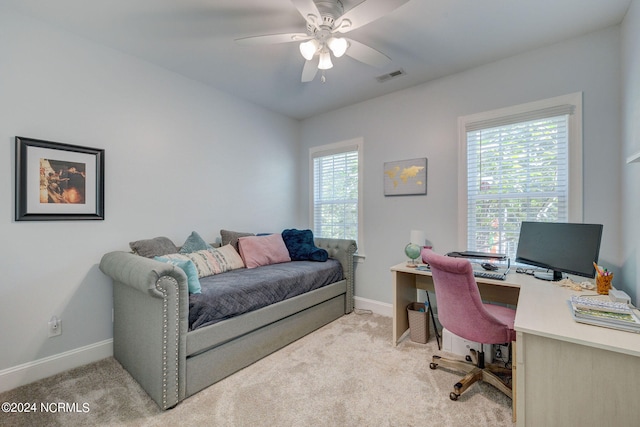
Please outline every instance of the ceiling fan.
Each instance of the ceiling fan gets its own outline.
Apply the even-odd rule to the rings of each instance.
[[[331,54],[337,58],[345,54],[359,61],[372,66],[381,67],[389,63],[392,59],[377,50],[350,38],[340,36],[361,27],[391,12],[410,0],[365,0],[346,12],[340,0],[290,0],[305,20],[307,29],[306,33],[295,33],[275,34],[247,37],[236,39],[237,43],[245,45],[261,45],[294,42],[300,42],[300,51],[305,60],[301,78],[301,82],[311,82],[315,77],[318,70],[326,70],[332,68]],[[326,81],[323,73],[322,82]]]

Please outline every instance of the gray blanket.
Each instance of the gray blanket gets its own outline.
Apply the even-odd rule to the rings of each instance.
[[[301,261],[296,261],[259,267],[252,269],[239,269],[212,276],[205,277],[200,279],[202,294],[190,294],[189,299],[189,329],[193,330],[205,326],[285,300],[312,290],[320,288],[343,279],[343,273],[341,265],[337,260],[330,259],[325,262]]]

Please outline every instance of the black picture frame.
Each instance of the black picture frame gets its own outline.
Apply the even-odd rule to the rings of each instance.
[[[103,220],[104,220],[104,150],[68,144],[15,136],[15,221]]]

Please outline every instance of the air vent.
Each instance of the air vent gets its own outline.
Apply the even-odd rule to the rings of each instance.
[[[405,70],[400,69],[399,70],[393,71],[389,73],[376,77],[376,80],[381,83],[382,83],[406,74]]]

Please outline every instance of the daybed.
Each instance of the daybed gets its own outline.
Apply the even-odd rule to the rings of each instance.
[[[234,317],[227,317],[193,329],[194,321],[188,317],[194,305],[190,299],[188,279],[183,269],[171,264],[130,252],[118,251],[104,254],[99,269],[113,279],[113,303],[114,309],[113,340],[114,356],[162,409],[171,408],[184,399],[353,310],[355,242],[351,240],[316,238],[311,241],[319,248],[326,250],[330,259],[337,260],[342,270],[341,277],[333,283],[283,300]],[[267,270],[268,266],[249,269],[245,268],[217,274],[213,278],[233,274],[239,284],[245,275]],[[313,261],[291,261],[278,266],[302,264]],[[203,294],[207,285],[204,277],[202,282]]]

